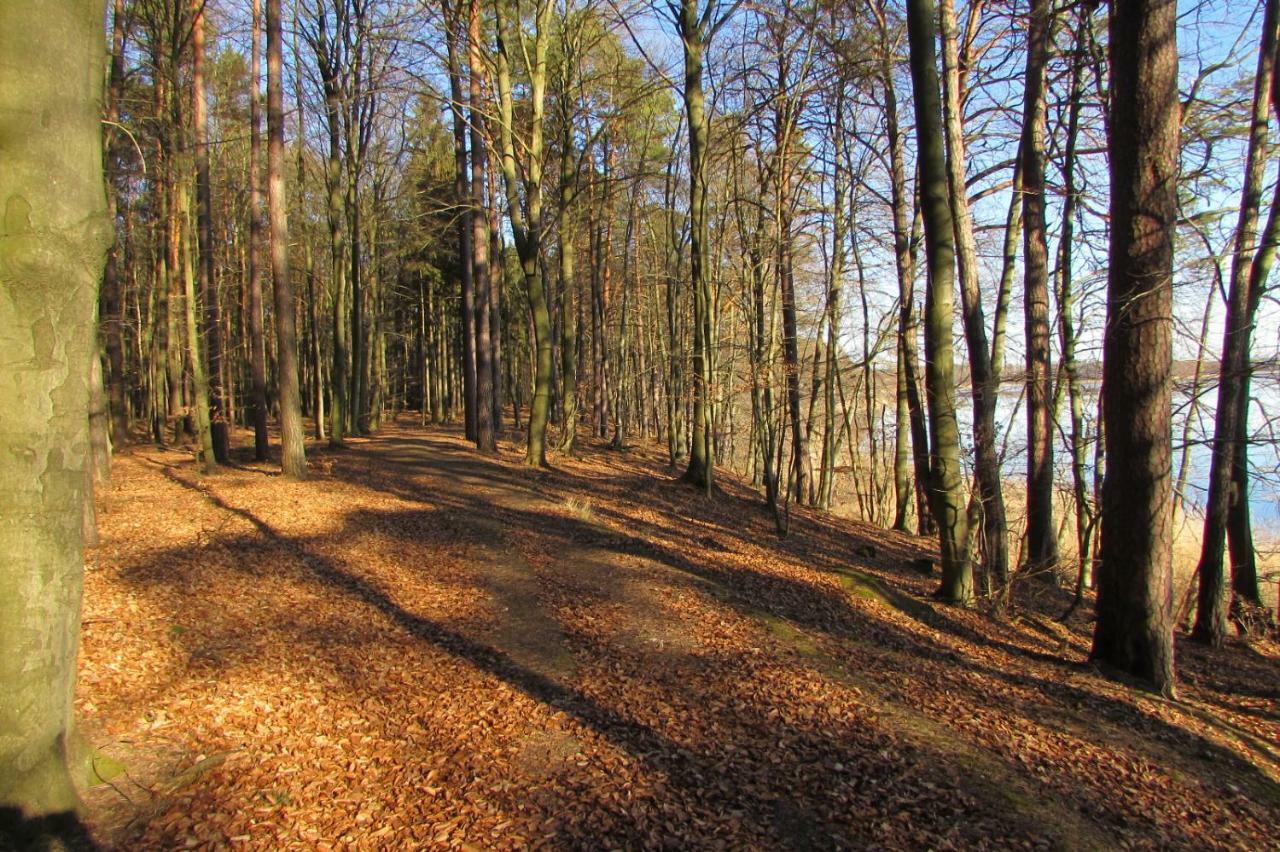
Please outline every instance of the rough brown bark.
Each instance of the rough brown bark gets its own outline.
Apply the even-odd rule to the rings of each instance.
[[[1162,694],[1172,695],[1175,689],[1172,608],[1171,360],[1173,235],[1176,227],[1180,112],[1177,87],[1176,0],[1116,0],[1110,24],[1113,118],[1108,124],[1112,179],[1110,265],[1102,392],[1107,471],[1102,487],[1101,565],[1092,658],[1140,679]]]
[[[262,239],[262,217],[259,179],[261,112],[259,84],[261,31],[261,0],[252,0],[252,38],[249,100],[250,104],[249,213],[250,228],[248,254],[248,318],[255,441],[255,460],[266,460],[268,451],[268,415],[265,343],[260,254]],[[323,418],[317,413],[317,423]]]
[[[268,201],[277,347],[278,393],[282,442],[282,470],[286,477],[304,480],[307,470],[297,359],[296,318],[292,283],[289,276],[285,186],[284,181],[284,121],[282,65],[282,26],[280,0],[266,0],[268,93],[267,101],[268,149]]]

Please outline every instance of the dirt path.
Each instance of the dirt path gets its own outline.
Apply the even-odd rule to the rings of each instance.
[[[914,541],[800,513],[795,536],[779,544],[747,492],[733,489],[711,503],[691,494],[641,455],[591,454],[548,473],[522,468],[513,453],[485,460],[450,433],[393,428],[338,453],[312,452],[318,476],[296,485],[249,465],[200,479],[181,455],[146,449],[123,456],[101,514],[104,539],[88,574],[81,710],[100,752],[127,770],[91,792],[101,834],[128,848],[247,844],[259,848],[525,847],[1056,848],[1248,846],[1280,812],[1275,753],[1247,760],[1226,729],[1109,685],[1078,665],[1080,635],[992,624],[973,614],[936,609],[900,568],[919,552]],[[1258,747],[1280,746],[1273,702],[1264,695],[1230,720]]]

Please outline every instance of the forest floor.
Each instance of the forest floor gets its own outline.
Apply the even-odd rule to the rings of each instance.
[[[313,478],[293,484],[251,458],[242,433],[234,465],[202,477],[188,454],[143,445],[120,452],[99,503],[101,545],[88,554],[77,708],[86,741],[94,744],[88,823],[103,846],[132,849],[842,848],[1263,849],[1280,844],[1280,648],[1235,642],[1215,654],[1181,642],[1179,701],[1168,701],[1106,679],[1087,663],[1090,623],[1084,610],[1065,626],[1056,621],[1068,599],[1043,584],[1031,584],[1007,621],[937,604],[927,596],[937,582],[912,572],[912,560],[930,551],[922,540],[795,507],[788,538],[779,539],[758,495],[727,475],[712,500],[681,483],[654,450],[611,451],[590,444],[548,470],[529,470],[509,442],[492,459],[475,454],[457,432],[402,423],[336,451],[309,446]]]

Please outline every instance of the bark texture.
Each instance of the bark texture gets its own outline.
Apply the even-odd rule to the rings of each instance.
[[[1112,179],[1110,265],[1102,395],[1107,469],[1102,488],[1101,565],[1092,658],[1140,679],[1167,696],[1174,693],[1174,655],[1172,631],[1172,584],[1171,369],[1173,237],[1177,220],[1177,186],[1180,111],[1177,87],[1176,0],[1117,0],[1110,23],[1113,116],[1124,118],[1108,122]]]
[[[0,502],[0,686],[0,847],[24,846],[16,821],[70,813],[78,805],[67,764],[82,590],[82,519],[88,439],[87,407],[98,288],[112,234],[104,192],[100,125],[105,61],[102,0],[7,0],[0,4],[0,264],[0,395],[3,406],[0,424]]]

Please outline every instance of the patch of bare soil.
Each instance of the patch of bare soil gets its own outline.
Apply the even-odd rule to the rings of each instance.
[[[644,448],[623,454],[589,446],[545,472],[525,468],[509,443],[493,458],[476,455],[454,431],[401,425],[337,451],[309,447],[314,477],[295,484],[248,460],[205,477],[179,452],[140,446],[119,455],[99,512],[102,542],[88,563],[78,707],[99,773],[87,777],[91,827],[104,845],[127,849],[524,848],[1266,848],[1280,822],[1280,661],[1273,646],[1236,644],[1218,653],[1182,646],[1180,701],[1171,703],[1106,680],[1086,664],[1090,626],[1082,613],[1065,627],[1053,620],[1066,606],[1052,595],[1021,602],[1008,622],[935,604],[911,561],[928,553],[928,542],[793,507],[791,536],[779,540],[758,496],[727,477],[712,501],[691,490]]]

